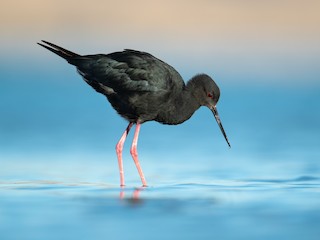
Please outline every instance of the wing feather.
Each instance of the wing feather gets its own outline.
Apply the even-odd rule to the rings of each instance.
[[[108,94],[120,91],[121,92],[129,92],[136,91],[144,92],[167,91],[172,90],[173,87],[183,87],[184,85],[182,78],[171,66],[167,64],[147,53],[131,50],[127,50],[122,52],[117,52],[106,55],[103,54],[82,56],[73,58],[71,64],[75,65],[80,73],[86,81],[89,84],[96,90],[101,93]],[[105,90],[109,88],[109,92]],[[178,80],[178,82],[172,82]]]

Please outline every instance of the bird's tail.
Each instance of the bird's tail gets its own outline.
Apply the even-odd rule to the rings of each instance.
[[[77,57],[81,56],[75,53],[58,46],[52,43],[42,40],[42,43],[37,43],[41,46],[47,49],[63,58],[67,60],[68,62],[75,57]]]

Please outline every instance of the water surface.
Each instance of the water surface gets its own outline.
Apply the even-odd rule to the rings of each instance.
[[[163,184],[146,188],[128,187],[121,189],[116,186],[104,183],[90,182],[73,182],[39,181],[1,182],[1,239],[141,239],[151,238],[156,239],[211,239],[215,237],[225,239],[246,239],[250,238],[269,239],[317,239],[319,235],[320,209],[319,179],[311,176],[305,176],[294,179],[226,180],[211,181],[205,184],[193,183],[181,183]]]

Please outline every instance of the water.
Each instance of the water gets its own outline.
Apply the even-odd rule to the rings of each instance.
[[[142,126],[138,147],[142,166],[149,184],[149,188],[140,188],[140,181],[129,154],[129,143],[124,147],[124,163],[127,186],[123,189],[118,187],[119,181],[114,147],[127,123],[118,117],[106,101],[80,81],[72,69],[67,68],[59,73],[32,70],[24,72],[2,71],[0,90],[0,157],[1,161],[0,178],[0,239],[201,239],[318,239],[320,231],[320,149],[320,114],[318,104],[320,100],[320,88],[285,86],[231,86],[220,84],[223,92],[218,108],[223,124],[233,148],[228,148],[211,113],[205,109],[199,110],[190,121],[178,126],[165,126],[155,123],[147,123]],[[65,80],[55,81],[65,75]],[[127,142],[132,140],[131,134]]]
[[[144,239],[148,238],[157,239],[211,239],[216,237],[222,239],[246,239],[250,238],[269,239],[317,239],[319,235],[319,222],[320,218],[319,201],[319,180],[311,177],[302,177],[297,179],[281,180],[247,180],[239,181],[224,180],[212,181],[205,184],[191,183],[169,184],[162,184],[144,189],[128,187],[122,191],[117,187],[102,183],[84,182],[64,182],[44,181],[1,183],[1,231],[2,239],[109,239]]]

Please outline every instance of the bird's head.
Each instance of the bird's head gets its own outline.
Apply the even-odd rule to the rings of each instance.
[[[190,86],[192,86],[193,90],[193,94],[201,106],[205,106],[209,108],[212,112],[226,141],[229,146],[230,147],[231,147],[221,122],[216,106],[219,100],[220,96],[220,92],[219,88],[212,78],[209,76],[205,74],[196,75],[196,76],[190,80]]]

